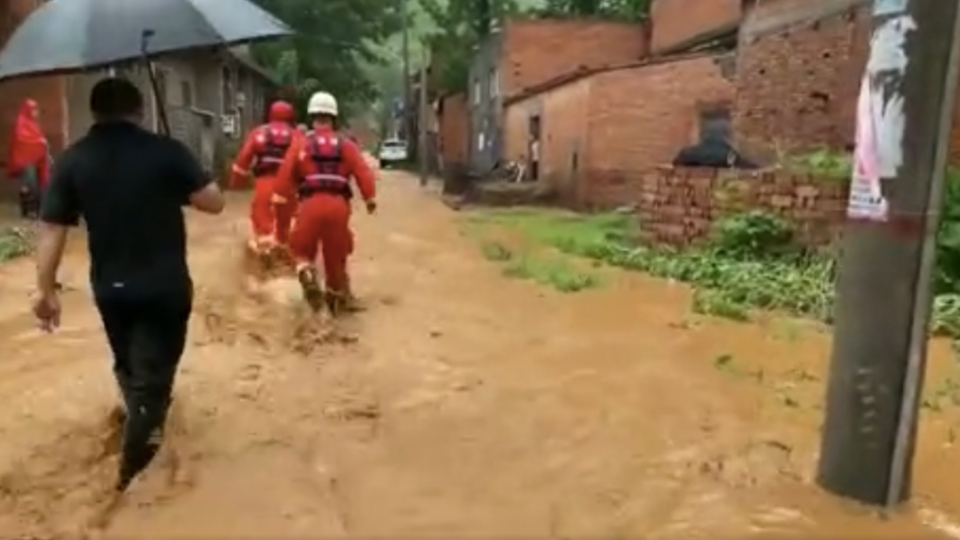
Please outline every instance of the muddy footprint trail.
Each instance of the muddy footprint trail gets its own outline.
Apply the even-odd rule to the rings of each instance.
[[[113,539],[372,537],[626,537],[669,538],[798,535],[825,538],[848,532],[871,537],[941,538],[913,512],[881,522],[872,514],[823,496],[811,484],[819,412],[813,406],[823,389],[814,382],[791,390],[800,407],[785,409],[776,392],[717,370],[713,360],[724,354],[754,365],[782,358],[782,369],[822,373],[825,339],[786,343],[770,338],[770,328],[689,319],[689,290],[639,275],[611,274],[608,287],[569,296],[503,276],[460,231],[459,217],[404,172],[388,172],[380,179],[382,213],[355,217],[359,248],[352,265],[355,284],[370,309],[335,326],[304,313],[294,279],[280,278],[257,283],[245,274],[242,251],[247,199],[234,194],[225,217],[190,216],[191,262],[197,286],[195,312],[163,453],[118,506],[105,514],[115,465],[118,432],[109,415],[116,402],[107,349],[87,293],[84,245],[74,241],[65,267],[64,326],[55,336],[39,335],[26,311],[33,276],[30,260],[0,265],[0,403],[0,535],[11,538],[72,538],[86,532]],[[960,498],[920,470],[922,503],[949,510]],[[958,461],[932,443],[937,470],[955,470]]]

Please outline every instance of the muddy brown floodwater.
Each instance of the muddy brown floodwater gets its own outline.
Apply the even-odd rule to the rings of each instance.
[[[235,196],[226,217],[191,216],[191,258],[198,289],[191,339],[180,377],[167,449],[105,526],[104,537],[118,539],[372,537],[619,537],[669,538],[759,536],[943,538],[956,533],[951,517],[960,511],[960,489],[952,479],[959,466],[952,428],[960,422],[952,410],[925,411],[914,508],[886,520],[819,493],[812,483],[829,335],[812,325],[773,319],[750,325],[693,317],[686,288],[633,274],[611,273],[604,288],[568,296],[504,277],[458,229],[459,217],[402,172],[384,173],[381,215],[355,217],[360,247],[353,265],[357,287],[370,309],[332,333],[299,313],[296,286],[286,278],[256,288],[243,277],[240,252],[246,209],[244,196]],[[65,538],[78,534],[105,499],[115,465],[107,416],[116,399],[109,369],[109,355],[88,295],[84,247],[75,241],[67,260],[64,327],[52,337],[37,332],[27,311],[33,263],[21,260],[0,267],[0,532],[4,538]],[[948,346],[935,344],[933,386],[953,373]]]

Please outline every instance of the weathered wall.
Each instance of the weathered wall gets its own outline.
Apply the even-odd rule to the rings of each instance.
[[[793,0],[763,1],[748,14],[741,30],[738,62],[737,101],[734,120],[735,130],[740,146],[758,157],[768,157],[779,151],[802,151],[824,146],[839,150],[847,148],[853,143],[856,98],[868,48],[869,16],[861,7],[862,0],[808,0],[804,3]]]
[[[648,55],[648,32],[645,25],[637,23],[627,23],[592,20],[552,19],[521,19],[507,22],[503,31],[503,49],[500,57],[499,72],[501,95],[509,97],[527,89],[583,67],[590,68],[605,66],[620,65],[641,59]]]
[[[681,148],[693,143],[697,139],[700,113],[704,109],[730,103],[734,97],[734,82],[724,76],[720,64],[722,55],[696,55],[629,69],[613,70],[595,75],[591,94],[588,116],[588,139],[578,200],[581,205],[606,207],[629,203],[631,189],[622,178],[671,162]]]
[[[844,182],[782,171],[737,172],[708,169],[679,169],[664,167],[634,179],[637,196],[637,210],[644,242],[683,246],[702,239],[708,234],[714,221],[733,213],[756,209],[771,211],[791,221],[794,225],[800,241],[809,246],[823,245],[834,239],[842,226],[848,185]]]
[[[589,136],[587,115],[593,82],[592,77],[585,77],[512,104],[507,107],[505,115],[505,136],[508,160],[523,161],[528,154],[529,118],[539,114],[541,119],[540,181],[565,200],[572,201],[577,197],[577,178],[582,167],[587,140]]]
[[[501,87],[497,82],[500,78],[499,69],[503,40],[503,33],[496,33],[488,37],[475,52],[470,69],[467,96],[470,136],[468,146],[468,159],[470,168],[479,171],[490,171],[501,157],[502,143],[501,131],[502,111],[502,94]]]
[[[440,149],[443,167],[462,166],[467,163],[468,153],[468,146],[470,141],[468,109],[467,104],[467,97],[464,92],[444,97],[442,101],[442,111],[439,119]]]
[[[743,0],[654,0],[650,11],[651,29],[651,38],[650,49],[653,54],[681,46],[702,35],[706,35],[737,23],[741,16],[741,7]]]

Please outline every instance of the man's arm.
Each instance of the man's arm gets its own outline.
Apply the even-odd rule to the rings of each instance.
[[[251,168],[253,164],[258,144],[257,137],[261,131],[258,127],[249,132],[237,156],[232,165],[231,170],[230,188],[235,189],[239,188],[243,182],[249,179],[252,173]]]
[[[171,174],[177,190],[177,195],[184,204],[188,204],[199,211],[210,214],[218,214],[222,212],[225,206],[225,200],[222,192],[216,182],[207,177],[199,163],[187,147],[178,141],[167,138],[166,142],[170,143],[170,158],[168,163],[171,168]]]
[[[300,173],[300,155],[303,150],[306,137],[299,135],[293,138],[275,178],[273,187],[275,200],[282,202],[293,200],[296,196],[296,182],[297,178]]]
[[[368,202],[375,201],[376,195],[375,177],[374,173],[365,160],[362,152],[357,145],[351,141],[347,140],[342,142],[343,159],[355,181],[363,199]]]
[[[52,295],[57,289],[57,275],[62,259],[69,228],[78,225],[82,211],[72,170],[71,154],[67,151],[53,169],[51,178],[43,198],[41,210],[36,252],[37,266],[37,286],[42,295]]]

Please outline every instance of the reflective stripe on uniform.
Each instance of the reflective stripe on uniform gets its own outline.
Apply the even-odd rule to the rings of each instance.
[[[349,185],[349,180],[344,176],[335,174],[313,173],[304,176],[304,180],[308,182],[312,181],[321,182],[335,182]]]

